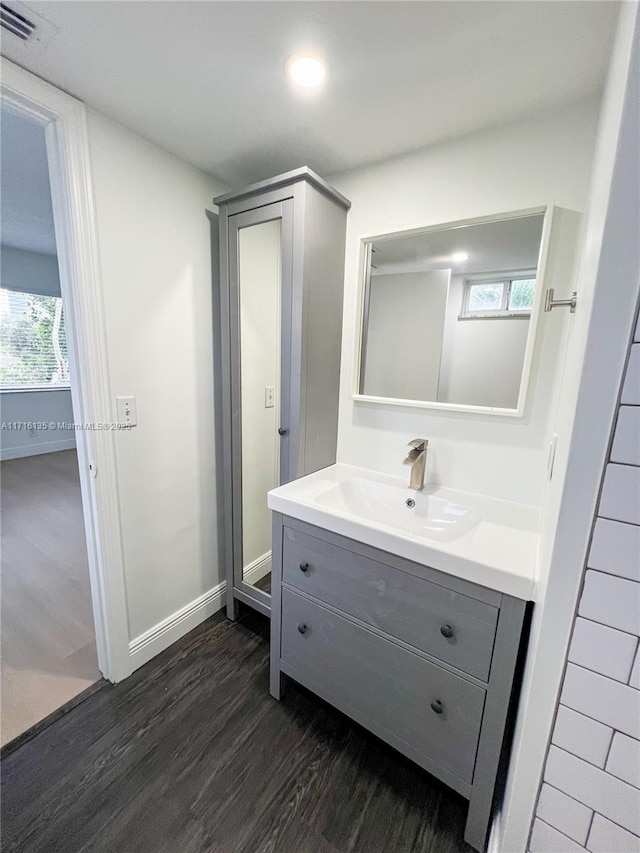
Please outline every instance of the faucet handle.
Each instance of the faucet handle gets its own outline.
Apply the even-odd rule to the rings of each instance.
[[[426,451],[428,444],[428,439],[422,439],[418,438],[412,440],[408,443],[408,447],[416,449],[418,451]]]

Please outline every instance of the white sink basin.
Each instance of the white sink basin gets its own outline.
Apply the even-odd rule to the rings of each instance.
[[[406,535],[425,537],[445,541],[456,539],[472,530],[481,521],[481,514],[477,508],[449,501],[425,492],[421,492],[364,478],[354,478],[340,481],[315,498],[316,504],[338,513],[347,513],[386,527],[391,527]]]
[[[269,491],[268,506],[275,512],[422,565],[522,599],[533,597],[536,567],[540,514],[537,508],[431,484],[420,492],[408,489],[408,479],[338,463]],[[415,501],[415,506],[407,506],[407,501]]]

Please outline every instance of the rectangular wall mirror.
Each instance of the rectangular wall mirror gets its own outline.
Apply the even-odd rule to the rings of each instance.
[[[363,294],[357,387],[354,400],[510,415],[523,415],[537,319],[542,301],[542,277],[551,212],[546,208],[531,210],[370,238],[363,241]]]

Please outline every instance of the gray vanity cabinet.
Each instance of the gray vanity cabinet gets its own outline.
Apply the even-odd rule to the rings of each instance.
[[[227,613],[234,619],[239,600],[269,615],[271,597],[268,590],[271,526],[266,493],[272,488],[334,463],[336,456],[346,222],[349,201],[306,167],[213,199],[218,206],[220,268],[217,318],[221,366],[217,381],[221,390],[223,482],[219,484],[219,497],[224,510],[224,557],[227,568]]]
[[[291,518],[274,513],[273,530],[271,666],[271,694],[280,699],[283,675],[289,676],[329,702],[470,800],[464,839],[480,852],[485,848],[510,707],[516,695],[516,668],[523,641],[526,607],[525,602],[436,571]]]

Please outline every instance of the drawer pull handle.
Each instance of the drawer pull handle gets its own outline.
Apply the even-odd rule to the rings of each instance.
[[[307,631],[307,625],[305,624],[302,624],[298,625],[298,630],[300,634],[304,635]]]
[[[441,635],[446,638],[452,638],[454,633],[451,625],[446,624],[440,627],[440,631]]]
[[[432,710],[437,714],[441,714],[443,713],[443,709],[442,702],[439,700],[433,700],[430,705]]]
[[[299,566],[301,572],[306,574],[309,570],[309,564],[306,562],[301,562]]]

